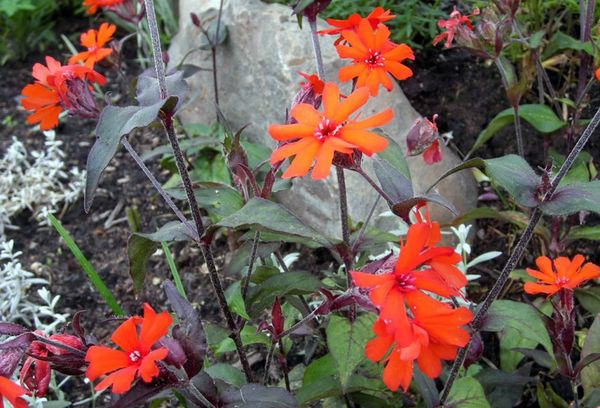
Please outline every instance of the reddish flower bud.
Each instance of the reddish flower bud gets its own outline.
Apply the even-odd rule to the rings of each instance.
[[[199,28],[203,27],[202,26],[201,22],[199,18],[196,13],[192,12],[191,11],[190,16],[191,20],[194,25]]]
[[[427,164],[432,164],[440,161],[442,158],[440,147],[440,138],[436,122],[438,115],[433,115],[432,122],[426,118],[420,118],[416,120],[407,135],[407,140],[408,154],[414,156],[423,153],[423,158]]]
[[[272,311],[271,314],[273,327],[274,331],[274,335],[278,338],[281,333],[283,332],[284,328],[284,317],[282,312],[281,305],[280,301],[278,297],[276,297],[272,307]]]
[[[63,101],[64,108],[68,110],[71,115],[89,119],[94,119],[98,118],[100,112],[96,105],[95,101],[88,82],[77,78],[65,80],[66,90],[65,97]]]

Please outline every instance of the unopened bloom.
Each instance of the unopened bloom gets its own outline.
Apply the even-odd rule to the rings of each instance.
[[[163,336],[167,335],[172,319],[168,312],[156,313],[148,304],[144,304],[144,317],[131,317],[123,323],[112,333],[111,340],[122,349],[117,350],[103,346],[93,346],[88,349],[85,360],[90,363],[86,372],[86,377],[92,381],[103,375],[108,375],[94,388],[99,391],[112,386],[112,392],[118,394],[126,393],[131,387],[134,380],[139,377],[147,384],[160,374],[157,362],[165,359],[170,351],[164,347],[153,349],[153,347]]]
[[[314,167],[312,171],[312,179],[325,179],[329,174],[335,152],[350,155],[356,149],[369,156],[385,149],[388,143],[385,138],[369,131],[368,129],[388,123],[393,118],[393,111],[389,109],[369,117],[359,120],[349,117],[367,102],[369,95],[368,89],[364,87],[357,89],[346,98],[340,101],[340,95],[338,87],[333,83],[327,83],[324,87],[322,99],[323,111],[318,111],[311,105],[304,103],[298,104],[291,109],[291,115],[298,123],[282,125],[270,125],[268,130],[272,138],[281,142],[291,142],[281,146],[271,154],[271,164],[276,164],[289,157],[294,156],[290,166],[283,174],[282,178],[300,177],[306,175],[315,161]]]
[[[406,59],[414,60],[414,54],[411,48],[405,44],[396,45],[389,40],[390,32],[386,26],[380,23],[374,31],[368,20],[361,20],[357,31],[346,30],[341,33],[343,37],[351,46],[339,45],[336,48],[340,58],[349,58],[353,60],[353,65],[342,67],[339,72],[339,81],[345,82],[356,78],[356,87],[367,86],[373,96],[377,95],[380,84],[390,92],[394,84],[388,74],[390,74],[400,81],[413,76],[412,70],[400,62]]]
[[[436,45],[443,40],[446,39],[444,46],[446,48],[450,48],[454,38],[457,33],[462,27],[465,27],[472,32],[473,28],[470,18],[479,14],[479,9],[475,8],[470,15],[463,15],[455,6],[453,11],[452,11],[448,20],[442,20],[438,21],[438,27],[445,29],[445,31],[436,36],[433,41],[433,45]]]
[[[436,123],[435,124],[438,115],[434,115],[431,122],[428,118],[417,118],[407,134],[407,139],[408,155],[418,155],[422,153],[424,161],[428,164],[433,164],[442,160],[442,155],[440,145],[440,138],[438,129]]]
[[[300,83],[301,89],[297,93],[294,98],[291,105],[292,108],[297,105],[303,103],[311,105],[317,109],[320,107],[322,95],[325,83],[315,74],[311,74],[311,75],[300,72],[297,73],[306,80]],[[293,119],[290,123],[294,123]]]
[[[38,397],[43,397],[47,391],[51,378],[51,361],[56,369],[61,372],[66,372],[71,375],[83,373],[81,369],[85,364],[84,358],[73,354],[68,348],[83,352],[85,348],[80,338],[72,335],[64,334],[55,334],[48,337],[51,342],[64,345],[66,347],[61,347],[39,341],[33,341],[30,346],[27,352],[28,356],[21,369],[19,377],[21,384]],[[38,336],[46,337],[42,331],[36,331]]]
[[[91,68],[98,62],[110,55],[112,52],[112,48],[103,48],[112,38],[113,35],[116,30],[116,26],[114,24],[102,23],[98,30],[91,29],[86,32],[81,34],[80,39],[81,45],[87,48],[87,51],[81,52],[73,56],[68,60],[69,64],[74,64],[78,62],[84,62],[85,65]]]
[[[354,271],[350,273],[357,287],[369,289],[369,297],[374,305],[379,309],[381,317],[395,336],[395,340],[400,347],[405,347],[414,341],[414,334],[405,306],[405,301],[411,309],[428,297],[421,290],[429,291],[443,297],[460,296],[460,289],[466,285],[467,279],[455,265],[461,261],[460,255],[456,253],[452,247],[436,246],[441,239],[438,223],[419,222],[410,226],[405,242],[402,246],[396,263],[392,271],[375,274]],[[431,308],[446,308],[443,303],[431,299]]]
[[[83,0],[83,6],[87,8],[86,13],[89,14],[95,14],[99,8],[121,5],[125,0]]]
[[[74,80],[98,83],[102,86],[105,82],[105,78],[88,67],[77,64],[63,66],[52,57],[46,56],[46,65],[37,63],[33,66],[32,75],[36,81],[32,84],[26,85],[23,89],[21,103],[25,110],[33,112],[27,117],[27,123],[32,124],[39,123],[41,130],[48,130],[58,126],[58,118],[63,109],[68,110],[76,105],[69,84]]]
[[[406,392],[412,379],[414,361],[418,364],[420,370],[430,378],[437,378],[440,374],[442,369],[441,360],[454,360],[458,347],[464,347],[469,341],[471,335],[462,327],[472,321],[472,313],[464,307],[454,309],[447,305],[442,305],[423,294],[419,299],[410,309],[412,316],[409,320],[411,330],[414,334],[412,341],[404,347],[395,342],[395,337],[383,318],[379,318],[372,327],[376,337],[368,342],[365,349],[366,356],[374,362],[383,360],[386,365],[383,371],[383,381],[390,390],[395,391],[401,386]]]
[[[396,17],[395,15],[392,15],[390,10],[385,10],[381,7],[375,7],[368,16],[364,18],[355,13],[346,19],[342,20],[334,19],[327,19],[326,22],[335,28],[320,30],[318,33],[322,35],[340,35],[338,39],[335,41],[334,45],[337,45],[345,39],[341,35],[342,31],[347,30],[357,30],[361,21],[366,20],[371,25],[372,29],[376,29],[379,24],[384,23]]]
[[[534,294],[544,293],[550,296],[555,294],[562,289],[568,290],[572,290],[578,287],[586,281],[600,277],[600,267],[590,262],[584,264],[585,259],[582,255],[578,254],[571,260],[566,257],[560,257],[552,260],[545,256],[541,256],[536,259],[536,264],[539,270],[527,268],[527,273],[532,277],[538,279],[538,282],[526,282],[524,286],[525,293]]]
[[[3,376],[0,376],[0,408],[4,407],[3,398],[9,401],[11,405],[15,408],[28,408],[28,403],[22,397],[27,394],[27,391],[23,388],[9,379]]]

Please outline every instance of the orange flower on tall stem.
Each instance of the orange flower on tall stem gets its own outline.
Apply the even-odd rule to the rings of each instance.
[[[87,14],[94,14],[97,12],[98,8],[114,6],[122,4],[125,0],[84,0],[83,5],[87,10],[86,11]]]
[[[322,96],[323,112],[318,111],[311,105],[304,103],[297,104],[291,110],[291,115],[298,123],[283,125],[270,125],[268,130],[272,138],[281,142],[291,142],[281,146],[271,154],[271,164],[276,164],[290,157],[294,156],[291,164],[283,174],[282,178],[300,177],[306,175],[315,161],[311,175],[314,180],[326,178],[329,174],[335,152],[350,155],[356,149],[369,156],[385,149],[388,143],[385,138],[367,130],[388,123],[393,118],[393,111],[389,109],[361,120],[350,116],[366,103],[369,97],[369,91],[365,88],[357,89],[345,99],[340,101],[340,95],[338,87],[332,83],[327,83],[324,87]]]
[[[353,59],[353,65],[342,67],[339,72],[339,81],[345,82],[356,78],[356,87],[367,86],[373,96],[378,94],[379,84],[391,92],[393,84],[389,74],[401,81],[414,75],[412,70],[400,62],[406,59],[414,60],[414,54],[411,48],[405,44],[398,45],[389,41],[390,31],[385,25],[379,24],[375,30],[365,19],[359,23],[358,31],[348,30],[343,31],[342,35],[350,46],[338,45],[336,48],[340,58],[348,58]]]
[[[112,52],[112,48],[103,48],[112,38],[113,35],[116,30],[116,26],[114,24],[102,23],[98,30],[91,29],[86,32],[81,34],[80,39],[81,45],[87,48],[87,51],[81,52],[71,57],[68,62],[71,64],[82,62],[87,66],[91,68],[98,62],[109,56]]]
[[[168,333],[172,320],[168,312],[156,313],[148,304],[144,304],[144,317],[131,317],[119,326],[112,335],[111,340],[122,349],[117,350],[103,346],[93,346],[88,349],[85,360],[90,363],[86,372],[86,377],[92,381],[103,375],[108,375],[94,388],[99,391],[112,386],[113,393],[122,394],[130,389],[134,380],[139,377],[147,384],[160,374],[157,362],[166,358],[168,354],[168,349],[164,347],[152,349],[156,342]],[[140,329],[138,334],[138,325]]]
[[[338,39],[334,42],[334,46],[340,44],[344,39],[341,35],[342,31],[347,30],[357,30],[361,21],[366,20],[371,26],[374,29],[380,24],[388,21],[396,17],[396,15],[392,15],[390,10],[385,10],[381,7],[377,7],[371,11],[368,16],[364,18],[355,13],[346,19],[342,20],[336,19],[326,19],[327,23],[334,27],[334,28],[319,31],[318,34],[325,35],[340,35]]]
[[[536,259],[536,264],[539,270],[527,268],[527,273],[532,277],[538,279],[538,282],[526,282],[524,286],[525,293],[532,294],[546,293],[549,297],[555,294],[562,289],[569,290],[573,290],[587,281],[591,279],[595,279],[600,277],[600,267],[590,262],[584,264],[585,259],[582,255],[578,254],[571,260],[566,257],[560,257],[552,260],[545,256],[541,256]]]
[[[28,403],[22,397],[27,394],[26,390],[6,377],[0,376],[0,408],[4,408],[3,398],[9,401],[11,405],[15,408],[28,408]]]
[[[104,77],[88,67],[80,65],[62,65],[52,57],[46,56],[46,65],[37,63],[33,66],[32,75],[35,79],[35,83],[27,85],[23,88],[21,103],[25,110],[33,112],[27,118],[27,124],[39,124],[41,130],[48,130],[57,126],[59,116],[63,109],[69,109],[73,104],[68,95],[69,88],[68,83],[72,80],[77,80],[93,82],[103,85],[105,81]]]
[[[469,341],[471,335],[462,327],[472,321],[473,315],[469,310],[463,307],[454,309],[447,305],[439,305],[432,299],[424,294],[411,309],[413,316],[410,320],[411,330],[414,334],[413,339],[406,347],[399,346],[384,319],[380,318],[374,323],[373,330],[376,336],[366,344],[365,354],[372,361],[382,361],[386,364],[383,373],[383,381],[390,390],[395,391],[401,386],[406,392],[412,379],[414,362],[416,361],[421,371],[430,378],[437,378],[440,374],[442,369],[441,360],[454,360],[458,347],[464,347]]]
[[[460,296],[460,289],[466,285],[467,279],[455,265],[461,260],[460,255],[456,253],[452,247],[439,247],[435,246],[441,239],[438,223],[420,222],[410,226],[405,243],[402,245],[394,270],[388,273],[373,274],[355,271],[350,272],[356,286],[370,290],[369,295],[370,301],[380,310],[380,318],[384,320],[394,335],[399,346],[404,347],[414,341],[414,335],[405,306],[405,302],[412,308],[419,303],[423,303],[428,296],[420,291],[425,290],[443,297]],[[443,303],[432,300],[431,307],[446,307]]]

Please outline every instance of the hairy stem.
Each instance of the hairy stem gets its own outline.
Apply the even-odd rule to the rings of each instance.
[[[280,337],[278,343],[280,352],[282,356],[282,368],[284,375],[284,379],[286,388],[288,392],[291,392],[290,382],[288,372],[287,358],[286,355],[282,339]]]
[[[225,318],[237,351],[244,372],[248,383],[253,381],[252,372],[233,316],[227,304],[224,292],[216,267],[210,245],[199,240],[197,242],[207,266],[210,280],[218,300],[219,306]],[[186,195],[199,236],[203,236],[205,231],[200,211],[193,189],[183,154],[180,147],[174,130],[172,114],[162,112],[161,120],[173,151],[177,167],[185,189]],[[161,96],[164,100],[167,96],[166,80],[160,41],[154,8],[153,0],[144,0],[146,7],[148,24],[152,41],[155,66]]]
[[[256,231],[253,241],[249,261],[248,266],[248,270],[246,278],[243,285],[242,292],[242,296],[245,301],[248,289],[255,261],[256,261],[258,247],[260,240],[260,232]]]
[[[538,206],[533,210],[528,224],[511,255],[494,285],[480,306],[474,318],[472,325],[474,331],[478,331],[481,327],[484,318],[490,306],[497,298],[509,277],[509,275],[515,268],[523,255],[532,236],[535,228],[542,216],[542,212]],[[542,201],[550,200],[557,189],[559,184],[572,166],[578,155],[583,149],[600,123],[600,110],[599,108],[575,145],[570,152],[565,161],[553,179],[549,188]],[[444,404],[461,367],[463,366],[471,342],[459,351],[452,367],[450,374],[442,392],[440,399],[442,405]]]
[[[523,140],[521,122],[519,114],[519,106],[517,105],[513,107],[513,112],[516,137],[517,145],[517,151],[519,156],[523,157],[525,156]]]
[[[268,383],[270,367],[271,365],[274,352],[276,345],[276,343],[272,343],[270,347],[269,348],[265,363],[265,365],[263,377],[263,382],[262,380],[263,385],[267,385]]]
[[[316,18],[313,19],[309,18],[309,23],[311,34],[311,39],[314,52],[317,71],[318,77],[323,81],[325,76],[321,49],[319,39],[317,32],[317,22]]]
[[[162,187],[162,186],[154,176],[137,153],[130,144],[126,138],[122,138],[121,142],[130,155],[146,176],[154,187],[177,217],[187,228],[195,239],[199,239],[198,233],[193,225],[192,226],[185,216],[172,200],[171,198]]]

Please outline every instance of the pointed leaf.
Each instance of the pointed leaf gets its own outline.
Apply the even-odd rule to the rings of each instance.
[[[328,241],[316,231],[308,226],[304,225],[302,221],[280,204],[260,198],[255,197],[248,201],[245,206],[233,214],[223,219],[211,228],[224,227],[235,229],[252,229],[256,231],[267,232],[296,237],[306,238],[323,244],[328,246]]]
[[[574,183],[560,187],[556,191],[551,198],[544,201],[540,207],[545,214],[557,216],[558,215],[563,216],[573,214],[582,211],[587,211],[600,213],[600,179],[585,183]]]
[[[337,365],[339,378],[343,388],[345,389],[351,376],[356,368],[365,358],[364,351],[367,341],[373,337],[371,327],[375,319],[374,315],[370,314],[365,314],[360,316],[353,322],[341,316],[332,315],[326,330],[327,335],[328,347]]]
[[[526,207],[535,207],[538,203],[535,193],[540,182],[540,178],[523,158],[517,155],[512,154],[493,159],[485,160],[486,171],[489,177],[502,187],[514,198],[517,203]]]
[[[595,318],[585,338],[585,342],[581,351],[581,360],[585,360],[589,356],[600,352],[600,314],[595,317]],[[595,386],[596,388],[600,382],[600,362],[596,361],[588,365],[581,370],[581,381],[585,391],[585,394],[589,394]]]
[[[136,234],[129,235],[127,246],[127,250],[129,263],[129,274],[132,279],[134,291],[137,295],[143,286],[147,272],[147,262],[151,255],[155,252],[159,245],[151,240],[147,239]]]
[[[259,408],[263,407],[276,408],[293,408],[300,407],[294,396],[282,388],[267,387],[257,384],[246,384],[238,390],[233,390],[225,392],[220,398],[221,406],[225,408]]]
[[[445,406],[448,408],[490,408],[490,405],[486,399],[484,391],[480,383],[475,379],[471,377],[466,377],[456,380],[449,394],[448,401]]]
[[[0,344],[0,376],[11,378],[19,363],[35,338],[33,334],[28,332],[11,339]]]
[[[574,292],[577,300],[585,310],[594,315],[600,314],[600,287],[594,286],[583,288],[577,288]]]
[[[247,320],[251,320],[247,313],[244,300],[242,296],[241,287],[241,281],[237,281],[226,289],[225,294],[226,299],[227,303],[231,310],[235,312],[237,315],[242,317]]]
[[[313,293],[317,291],[322,285],[319,279],[311,274],[303,272],[291,272],[287,273],[279,273],[254,286],[250,287],[248,293],[247,302],[249,314],[253,316],[272,306],[275,297],[281,297],[287,294],[296,294],[294,295]]]
[[[138,78],[136,89],[136,98],[140,106],[153,106],[158,103],[164,102],[161,97],[154,69],[144,71]],[[176,71],[166,76],[166,82],[168,97],[176,97],[176,100],[172,100],[171,104],[173,110],[177,110],[184,101],[186,95],[189,89],[188,83],[184,80],[184,71]]]

